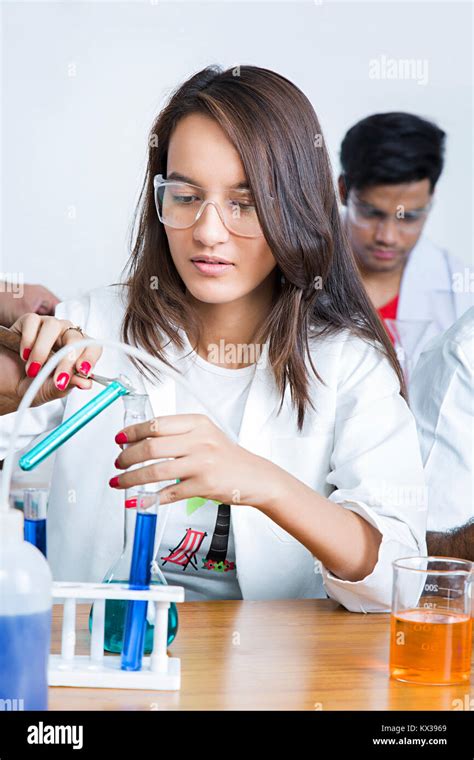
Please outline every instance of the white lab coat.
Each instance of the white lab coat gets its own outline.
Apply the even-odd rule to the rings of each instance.
[[[287,391],[283,408],[277,417],[280,399],[264,354],[252,381],[241,424],[239,444],[257,454],[270,459],[321,494],[363,516],[383,535],[377,564],[370,575],[356,583],[334,577],[301,543],[253,506],[231,505],[238,578],[244,599],[317,598],[329,595],[350,610],[366,612],[390,609],[393,559],[425,552],[426,507],[422,498],[424,491],[423,471],[413,415],[399,394],[397,378],[388,363],[375,348],[345,332],[331,338],[319,339],[313,347],[313,360],[326,385],[312,380],[312,393],[317,412],[309,410],[302,433],[297,432],[296,416]],[[49,505],[48,532],[48,552],[54,579],[99,582],[121,551],[123,536],[123,493],[110,488],[107,481],[115,472],[113,463],[119,451],[113,437],[123,426],[123,406],[117,401],[57,451]],[[89,336],[117,340],[124,309],[119,287],[97,289],[79,300],[59,304],[55,315],[80,325]],[[87,402],[98,390],[96,386],[90,391],[74,390],[65,398],[31,410],[24,428],[23,446],[39,433],[52,428]],[[165,375],[162,383],[144,382],[156,416],[175,413],[175,379]],[[141,381],[127,356],[106,348],[95,370],[109,377],[124,371],[134,383]],[[0,418],[0,459],[4,456],[15,414]],[[178,349],[169,346],[166,353],[172,363]]]
[[[412,409],[416,417],[428,491],[428,530],[442,532],[463,525],[474,516],[474,307],[468,311],[444,334],[432,340],[422,353],[413,375],[410,398]]]
[[[462,314],[474,304],[474,295],[466,284],[465,272],[467,265],[456,259],[422,235],[410,254],[402,276],[397,313],[397,320],[427,321],[426,330],[421,332],[420,337],[408,346],[411,368],[415,366],[424,347],[432,338],[448,329]]]

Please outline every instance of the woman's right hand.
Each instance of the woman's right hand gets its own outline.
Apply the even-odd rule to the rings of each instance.
[[[21,316],[9,329],[21,335],[21,340],[19,354],[0,346],[0,415],[16,411],[23,396],[48,358],[51,351],[56,351],[67,345],[71,348],[55,369],[53,374],[45,380],[34,400],[32,406],[37,406],[52,400],[65,397],[72,388],[91,389],[92,381],[74,374],[76,370],[88,375],[92,371],[102,352],[100,346],[91,346],[74,350],[74,344],[88,336],[82,336],[79,331],[67,328],[74,327],[71,322],[48,316],[43,316],[33,313],[28,313]]]

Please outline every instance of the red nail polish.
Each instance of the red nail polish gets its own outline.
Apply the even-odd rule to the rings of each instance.
[[[27,361],[31,353],[31,348],[25,348],[23,351],[22,358],[25,360],[23,361]]]
[[[115,488],[119,486],[119,477],[117,476],[113,476],[109,481],[109,486],[113,488]]]
[[[115,442],[119,444],[124,444],[128,442],[128,440],[127,435],[123,432],[119,432],[115,437]]]
[[[39,362],[32,362],[28,368],[27,373],[26,373],[28,377],[32,378],[36,377],[39,371],[40,371],[41,365]]]
[[[91,369],[91,365],[89,362],[85,361],[83,362],[82,362],[79,368],[79,372],[83,374],[88,375]]]
[[[63,372],[58,376],[55,383],[57,388],[62,391],[65,390],[70,378],[69,374],[65,372]]]
[[[121,466],[118,461],[118,458],[117,458],[114,463],[114,466],[119,469],[121,468]]]
[[[137,506],[137,498],[136,497],[132,498],[126,499],[124,504],[125,506],[125,508],[136,508]]]

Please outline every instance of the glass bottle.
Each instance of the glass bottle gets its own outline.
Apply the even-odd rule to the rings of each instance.
[[[118,559],[113,564],[104,577],[103,583],[114,583],[129,584],[137,513],[137,495],[142,486],[125,490],[124,515],[124,538],[122,551]],[[121,654],[122,650],[127,604],[126,600],[107,600],[105,608],[104,651]],[[125,408],[124,427],[146,421],[153,417],[153,413],[149,399],[146,394],[129,394],[123,397],[123,401]],[[153,645],[154,623],[154,607],[150,604],[148,608],[144,651],[145,655],[151,653]],[[178,614],[175,602],[170,604],[168,611],[168,635],[167,644],[171,644],[176,636],[178,628]],[[162,584],[153,572],[151,580],[151,584]],[[92,631],[92,609],[88,625]],[[133,469],[144,466],[143,462],[128,469]]]

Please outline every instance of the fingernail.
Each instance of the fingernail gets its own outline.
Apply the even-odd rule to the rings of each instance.
[[[83,362],[82,362],[79,368],[79,372],[83,374],[88,375],[91,369],[91,365],[89,362],[85,361]]]
[[[65,372],[61,372],[58,376],[55,383],[57,388],[62,391],[65,390],[70,378],[69,374]]]
[[[117,476],[113,476],[109,481],[109,486],[113,488],[119,487],[119,477]]]
[[[117,457],[114,463],[114,466],[119,469],[122,469],[122,467],[119,462]]]
[[[128,442],[128,440],[127,435],[123,432],[119,432],[115,437],[115,442],[119,444],[124,444]]]
[[[38,362],[32,362],[28,368],[26,373],[28,377],[33,378],[37,375],[42,365]]]
[[[125,508],[136,508],[137,506],[137,498],[136,497],[132,498],[126,499],[124,504],[125,506]]]
[[[25,360],[23,361],[27,361],[31,353],[31,348],[25,348],[23,351],[22,358]]]

